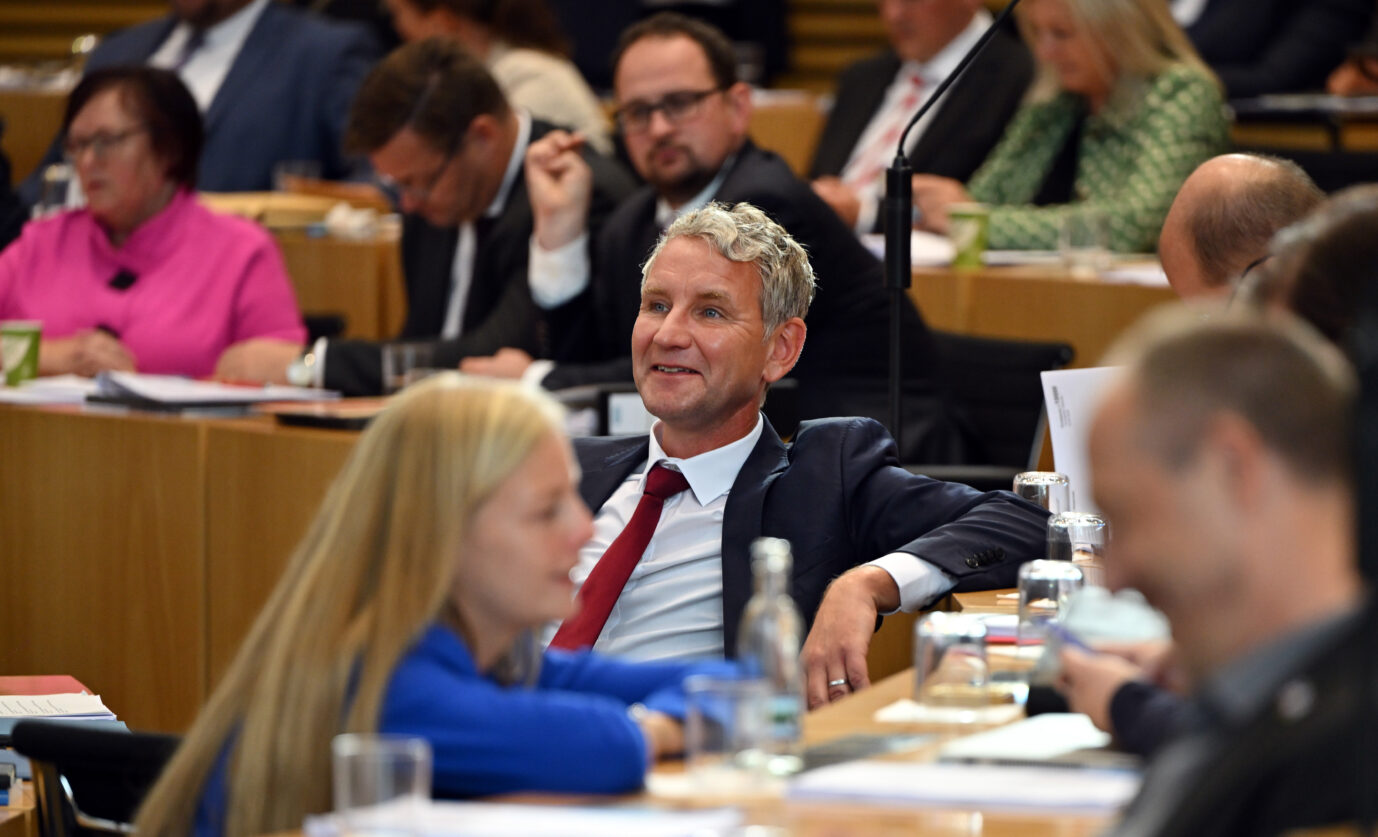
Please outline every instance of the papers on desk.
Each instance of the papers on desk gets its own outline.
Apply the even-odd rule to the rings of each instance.
[[[742,825],[741,811],[730,808],[684,811],[667,810],[641,806],[604,807],[431,801],[416,812],[415,806],[380,805],[372,811],[376,825],[396,827],[401,822],[408,823],[406,833],[426,837],[461,835],[468,837],[510,837],[513,833],[531,837],[687,837],[692,835],[721,833]],[[307,837],[342,837],[346,833],[336,814],[307,817],[303,829]]]
[[[915,723],[948,725],[971,724],[1003,724],[1013,721],[1023,714],[1023,707],[1015,703],[997,703],[985,706],[971,707],[937,706],[920,703],[908,698],[903,698],[877,710],[872,717],[878,723]]]
[[[0,403],[31,405],[60,404],[79,404],[96,391],[96,384],[94,380],[76,375],[69,374],[57,376],[42,377],[27,381],[16,387],[8,387],[0,386]]]
[[[1098,511],[1092,499],[1087,444],[1090,425],[1103,393],[1116,373],[1116,367],[1096,367],[1084,369],[1070,369],[1042,372],[1041,376],[1054,459],[1054,468],[1069,478],[1071,509],[1093,513]]]
[[[98,695],[77,693],[73,694],[33,695],[0,695],[0,717],[22,718],[107,719],[114,719],[115,715],[103,703]]]
[[[1086,715],[1075,713],[1046,713],[992,730],[957,739],[943,746],[939,756],[940,761],[958,763],[975,763],[1023,766],[1053,765],[1135,769],[1141,764],[1136,756],[1108,749],[1112,738],[1094,726]]]
[[[339,393],[332,391],[298,387],[272,385],[258,386],[234,385],[167,375],[154,375],[111,371],[99,373],[95,380],[96,390],[87,401],[118,404],[144,409],[163,410],[242,408],[255,404],[280,401],[318,401],[339,399]]]
[[[1141,778],[1135,771],[1084,769],[1070,770],[1064,767],[1017,767],[935,763],[902,763],[867,760],[847,763],[799,775],[791,784],[786,796],[793,799],[831,800],[1003,810],[1098,814],[1111,812],[1125,805],[1135,795]]]

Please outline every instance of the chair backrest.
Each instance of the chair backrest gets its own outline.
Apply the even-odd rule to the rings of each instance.
[[[31,762],[40,836],[49,837],[98,833],[127,833],[138,807],[180,741],[176,736],[142,733],[54,721],[24,721],[15,725],[12,735],[12,747]]]
[[[942,360],[944,374],[950,394],[964,413],[974,437],[974,453],[981,464],[1003,465],[1027,469],[1037,465],[1046,428],[1040,372],[1065,367],[1074,357],[1073,347],[1064,343],[1022,341],[977,337],[934,331],[933,336]]]

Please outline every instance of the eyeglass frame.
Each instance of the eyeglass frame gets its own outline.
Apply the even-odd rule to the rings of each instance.
[[[374,173],[374,179],[381,188],[400,197],[409,196],[419,204],[426,202],[462,150],[465,138],[461,136],[451,147],[440,164],[433,173],[427,176],[425,184],[420,186],[406,185],[386,174]]]
[[[96,159],[104,159],[115,148],[139,133],[149,131],[149,126],[145,123],[138,123],[122,131],[111,133],[100,131],[76,143],[69,137],[64,138],[62,145],[63,156],[66,161],[75,164],[86,151],[90,150]]]
[[[634,101],[617,108],[613,114],[614,121],[623,134],[644,132],[649,127],[656,111],[660,111],[671,125],[678,125],[696,115],[706,99],[714,94],[726,92],[728,88],[717,86],[707,90],[696,91],[686,90],[672,91],[651,102]],[[632,108],[645,108],[644,116],[638,118],[640,125],[631,125],[628,112]],[[686,97],[684,103],[674,104],[670,101],[675,97]],[[677,109],[679,113],[672,113],[672,109]]]

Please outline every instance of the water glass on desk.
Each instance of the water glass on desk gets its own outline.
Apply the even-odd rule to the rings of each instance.
[[[991,703],[989,668],[987,654],[987,629],[984,621],[977,615],[937,611],[927,614],[916,623],[914,639],[915,684],[914,701],[926,706],[980,709]]]
[[[730,796],[762,790],[769,784],[770,776],[766,768],[764,748],[769,738],[771,718],[771,687],[765,679],[717,677],[708,675],[693,675],[684,681],[686,706],[685,727],[685,760],[690,782],[699,793],[717,796]]]
[[[405,387],[437,372],[436,363],[436,348],[434,344],[423,342],[396,342],[384,344],[381,348],[382,381],[384,394],[394,394]]]
[[[1054,514],[1070,508],[1070,486],[1068,477],[1063,473],[1044,471],[1030,471],[1018,474],[1014,477],[1012,491],[1018,496],[1036,504]]]
[[[1071,562],[1081,569],[1086,584],[1094,586],[1104,586],[1104,555],[1109,535],[1108,523],[1101,515],[1089,513],[1065,511],[1053,515],[1048,522],[1047,547],[1047,557],[1051,560]]]
[[[1081,588],[1084,582],[1081,570],[1070,561],[1047,560],[1033,560],[1020,567],[1018,578],[1019,603],[1018,610],[1017,646],[1021,650],[1042,647],[1053,633],[1054,626],[1060,624],[1068,599],[1074,591]]]
[[[1072,208],[1062,219],[1059,237],[1059,250],[1064,266],[1072,277],[1078,279],[1095,279],[1111,266],[1108,219],[1103,212],[1085,208]]]
[[[428,741],[422,738],[359,733],[337,735],[332,742],[334,809],[340,818],[343,833],[349,835],[412,835],[420,833],[423,813],[430,799],[432,770],[432,752]]]

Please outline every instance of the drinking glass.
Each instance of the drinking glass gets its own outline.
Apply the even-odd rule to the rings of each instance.
[[[986,650],[987,630],[984,620],[973,614],[934,612],[925,615],[915,625],[915,702],[931,706],[980,708],[990,704],[989,669]]]
[[[1086,583],[1095,586],[1104,586],[1104,555],[1109,536],[1109,527],[1105,518],[1097,514],[1065,511],[1055,514],[1048,520],[1047,555],[1049,560],[1070,561],[1081,569]]]
[[[434,344],[423,342],[398,342],[383,344],[381,352],[383,394],[394,394],[409,385],[436,373],[436,348]]]
[[[1015,475],[1013,483],[1013,493],[1038,505],[1054,514],[1067,510],[1070,506],[1070,487],[1068,477],[1061,472],[1031,471]]]
[[[684,680],[686,711],[684,732],[685,736],[686,768],[691,781],[700,792],[711,794],[734,794],[767,782],[766,754],[763,748],[769,737],[771,688],[766,680],[695,675]]]
[[[422,738],[359,733],[337,735],[332,742],[334,809],[341,818],[344,832],[351,835],[413,835],[419,833],[424,809],[430,797],[432,769],[432,754],[429,742]]]
[[[1047,560],[1033,560],[1020,567],[1018,578],[1019,603],[1017,644],[1020,649],[1044,645],[1055,627],[1059,623],[1069,596],[1084,585],[1082,570],[1069,561]]]
[[[1059,252],[1065,267],[1074,279],[1095,279],[1110,266],[1111,258],[1109,247],[1108,222],[1104,213],[1092,209],[1078,208],[1070,211],[1062,218],[1059,237]]]

